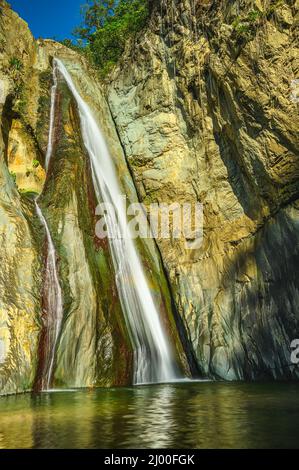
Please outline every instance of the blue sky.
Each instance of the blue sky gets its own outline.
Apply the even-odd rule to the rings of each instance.
[[[56,37],[58,40],[70,37],[73,29],[80,24],[81,19],[80,14],[80,5],[86,3],[85,0],[7,0],[11,6],[29,25],[32,32],[35,37],[51,38]]]

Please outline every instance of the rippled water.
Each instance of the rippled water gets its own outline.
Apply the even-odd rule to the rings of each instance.
[[[299,447],[299,384],[247,384],[203,382],[126,388],[100,389],[92,391],[49,392],[40,394],[5,397],[0,399],[0,448],[251,448]]]

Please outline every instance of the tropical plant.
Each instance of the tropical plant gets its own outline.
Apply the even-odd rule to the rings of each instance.
[[[21,60],[16,57],[12,57],[10,60],[9,65],[12,70],[21,72],[23,69],[23,64]]]
[[[254,38],[258,29],[258,28],[262,21],[264,17],[264,13],[259,10],[255,9],[249,11],[247,15],[243,17],[237,16],[232,23],[234,34],[237,40],[242,42],[246,42]]]
[[[75,30],[75,34],[85,45],[87,55],[100,70],[102,75],[106,75],[117,62],[123,53],[127,39],[133,36],[144,27],[148,16],[148,0],[115,0],[107,1],[99,0],[89,1],[83,9],[83,25]]]

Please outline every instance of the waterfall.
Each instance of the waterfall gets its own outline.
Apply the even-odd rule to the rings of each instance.
[[[54,128],[55,108],[56,101],[57,81],[57,67],[55,61],[53,64],[53,85],[51,91],[51,99],[50,120],[48,138],[48,142],[46,155],[45,160],[45,166],[47,172],[48,170],[49,163],[52,155],[53,149]]]
[[[57,343],[61,327],[63,315],[63,310],[62,293],[58,277],[56,258],[56,252],[47,223],[38,204],[37,200],[35,200],[36,211],[39,218],[46,231],[47,243],[47,253],[44,280],[44,298],[46,314],[45,319],[43,340],[43,363],[41,373],[41,390],[47,390],[50,388],[53,374],[53,369]]]
[[[139,384],[175,381],[178,377],[175,362],[170,345],[160,320],[154,301],[147,283],[146,277],[133,240],[130,236],[124,207],[117,203],[122,195],[120,186],[113,162],[100,129],[89,107],[79,94],[68,71],[60,60],[55,59],[55,64],[65,80],[73,96],[77,103],[81,124],[82,137],[91,162],[93,183],[99,201],[107,203],[106,225],[109,236],[109,244],[115,272],[116,283],[121,304],[134,352],[134,383]],[[118,223],[115,219],[115,211],[117,215]]]
[[[44,292],[44,309],[45,313],[44,324],[44,329],[42,337],[42,356],[40,359],[42,362],[40,370],[40,389],[47,390],[50,388],[53,375],[53,370],[57,344],[63,317],[63,308],[62,293],[58,276],[56,258],[56,253],[54,245],[47,222],[38,203],[38,197],[35,201],[36,212],[41,223],[45,229],[47,241],[47,250],[44,279],[43,278],[44,286],[43,290]],[[53,72],[53,78],[54,84],[51,91],[51,100],[50,123],[49,128],[48,143],[45,161],[46,172],[48,170],[49,162],[53,152],[54,125],[57,82],[57,68],[54,63]]]

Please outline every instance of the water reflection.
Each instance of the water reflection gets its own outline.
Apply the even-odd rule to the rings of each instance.
[[[118,388],[105,390],[47,393],[0,398],[0,448],[188,448],[299,447],[297,426],[299,418],[298,384],[235,384],[213,383],[188,383],[128,388]]]
[[[139,433],[137,447],[141,448],[145,447],[156,448],[161,448],[166,447],[171,448],[175,439],[177,426],[175,418],[175,403],[176,391],[174,387],[170,385],[159,386],[153,392],[150,387],[141,388],[134,390],[134,401],[140,405],[137,409],[131,403],[128,408],[129,414],[126,418],[131,421],[130,426],[133,429],[139,429]],[[123,447],[128,447],[132,446],[129,437],[123,443]]]

